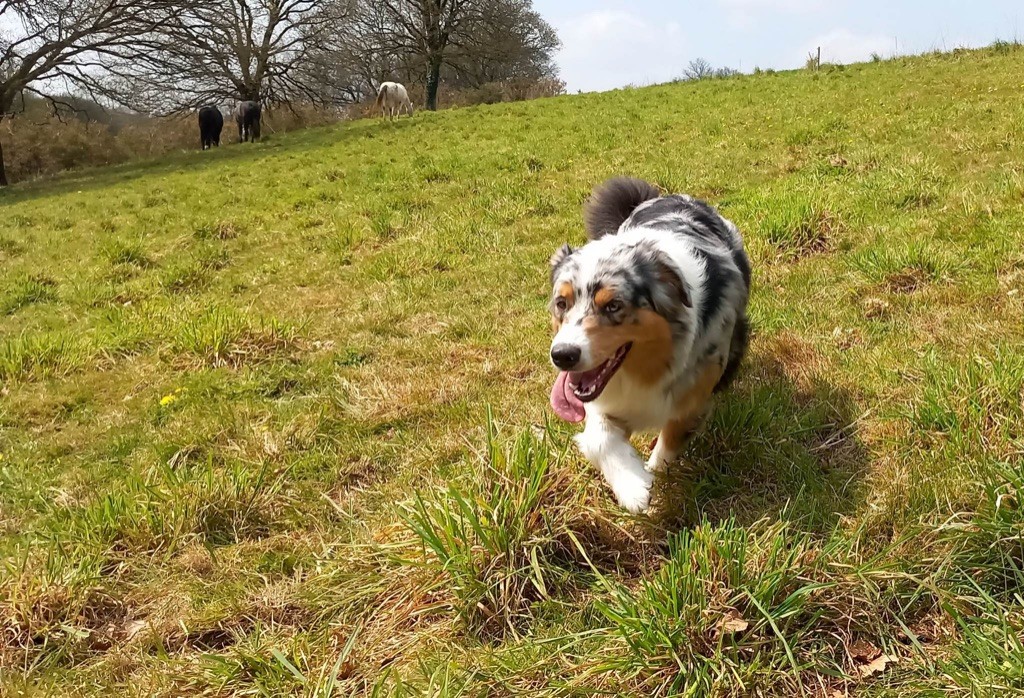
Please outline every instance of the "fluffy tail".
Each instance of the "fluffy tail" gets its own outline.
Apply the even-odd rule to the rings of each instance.
[[[387,93],[388,87],[385,83],[385,85],[381,85],[378,91],[376,99],[374,104],[375,108],[380,108],[383,100]]]
[[[606,235],[615,234],[621,225],[641,203],[660,196],[659,190],[653,185],[643,180],[624,177],[617,177],[608,180],[595,189],[584,208],[583,216],[588,236],[594,241]]]

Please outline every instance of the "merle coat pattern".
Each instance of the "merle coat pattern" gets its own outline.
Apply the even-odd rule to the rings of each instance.
[[[616,178],[597,188],[583,213],[590,242],[577,250],[565,245],[551,257],[552,317],[556,333],[551,348],[551,361],[560,371],[552,390],[551,403],[557,415],[571,422],[587,421],[583,432],[575,438],[583,454],[600,469],[621,505],[634,512],[647,510],[654,476],[672,463],[709,413],[713,394],[724,390],[736,375],[748,342],[747,304],[752,271],[738,229],[708,204],[683,194],[661,195],[654,186],[636,179]],[[660,434],[648,461],[644,462],[629,441],[631,435],[656,429]]]

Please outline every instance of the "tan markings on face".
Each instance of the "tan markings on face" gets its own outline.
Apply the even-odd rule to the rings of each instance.
[[[556,288],[556,298],[560,297],[565,299],[567,303],[567,308],[571,308],[574,303],[574,292],[572,284],[568,282],[563,282]],[[557,311],[553,311],[552,318],[552,327],[554,332],[557,333],[561,327],[562,323],[561,319],[557,313]]]
[[[656,384],[669,368],[673,355],[673,344],[671,330],[667,321],[655,312],[645,309],[636,310],[633,321],[617,325],[602,325],[596,316],[589,316],[582,323],[591,345],[591,350],[596,362],[604,361],[612,357],[619,348],[628,343],[633,345],[620,370],[625,371],[641,383],[649,385]]]
[[[595,305],[598,309],[602,309],[615,298],[615,293],[613,289],[605,287],[603,287],[595,293],[594,300]]]
[[[562,282],[558,287],[556,295],[559,297],[565,298],[569,305],[572,305],[574,301],[574,290],[572,284],[568,282]]]

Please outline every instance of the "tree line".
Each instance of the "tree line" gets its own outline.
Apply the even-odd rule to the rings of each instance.
[[[426,109],[437,109],[439,87],[477,88],[494,83],[535,83],[558,80],[553,58],[560,42],[554,30],[534,9],[528,0],[0,0],[0,119],[15,115],[28,98],[44,99],[57,114],[78,109],[69,95],[84,96],[96,103],[153,115],[172,115],[204,105],[254,99],[268,105],[331,107],[364,102],[384,79],[422,86]],[[8,183],[0,141],[0,186]]]

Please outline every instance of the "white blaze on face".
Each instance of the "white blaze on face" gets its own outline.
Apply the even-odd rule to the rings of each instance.
[[[592,351],[589,338],[580,323],[582,319],[582,314],[578,317],[573,316],[577,314],[570,310],[552,342],[552,348],[561,344],[579,347],[582,356],[573,371],[584,371],[594,368],[591,364],[593,360]]]

